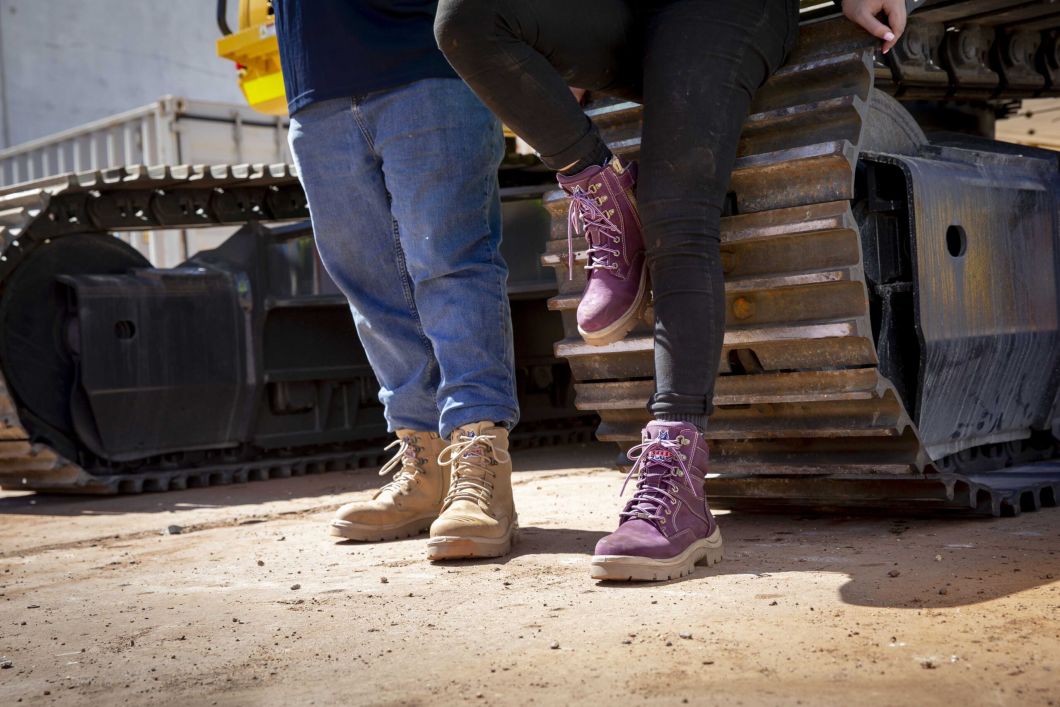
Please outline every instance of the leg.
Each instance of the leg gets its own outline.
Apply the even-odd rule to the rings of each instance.
[[[647,273],[634,196],[637,170],[611,157],[609,150],[568,89],[568,84],[611,92],[635,93],[639,82],[639,26],[635,3],[628,0],[596,0],[581,5],[576,13],[565,0],[441,0],[435,26],[438,42],[457,71],[494,112],[538,151],[546,165],[561,172],[559,184],[571,197],[568,259],[573,277],[573,231],[580,230],[587,243],[587,284],[576,313],[579,331],[588,344],[605,345],[623,338],[639,321],[647,301]]]
[[[438,44],[454,68],[482,100],[502,121],[538,151],[546,165],[557,171],[576,165],[603,164],[609,154],[597,131],[568,90],[568,85],[604,92],[634,92],[639,82],[639,48],[636,38],[636,18],[630,0],[596,0],[580,4],[576,12],[567,0],[440,0],[435,27]]]
[[[441,370],[436,402],[441,415],[441,434],[447,438],[455,428],[473,422],[487,420],[513,426],[519,417],[514,384],[514,358],[507,288],[507,268],[499,252],[501,229],[497,169],[504,152],[500,124],[461,81],[454,79],[428,79],[366,99],[363,108],[375,148],[382,157],[382,164],[417,309]]]
[[[644,125],[641,150],[642,183],[638,194],[655,296],[656,392],[649,406],[656,419],[644,429],[642,444],[631,450],[638,489],[622,512],[619,529],[598,542],[590,571],[594,578],[620,580],[662,580],[692,573],[697,563],[713,564],[723,559],[722,535],[703,494],[709,455],[702,429],[710,412],[725,323],[724,290],[720,260],[720,216],[736,154],[739,135],[754,92],[783,59],[795,36],[797,4],[788,0],[679,0],[655,6],[647,18],[644,59]]]
[[[649,408],[658,419],[690,421],[702,428],[711,410],[725,324],[724,284],[720,256],[720,218],[735,159],[739,135],[756,90],[782,62],[797,33],[797,4],[790,0],[678,0],[657,8],[647,17],[644,59],[644,124],[641,152],[641,184],[638,197],[654,294],[656,391]]]
[[[389,429],[438,430],[438,416],[435,398],[440,377],[437,362],[419,319],[384,184],[380,158],[372,150],[356,121],[351,99],[336,99],[315,104],[295,114],[291,119],[290,142],[308,198],[316,243],[326,269],[350,302],[357,331],[381,387],[380,400],[384,403]]]
[[[511,322],[507,292],[508,270],[499,252],[501,227],[497,169],[504,152],[500,125],[461,80],[429,79],[365,100],[365,116],[380,155],[419,312],[442,372],[438,392],[442,434],[451,441],[440,459],[452,477],[440,516],[431,524],[428,557],[434,560],[461,557],[492,557],[508,554],[518,525],[511,488],[511,461],[508,452],[508,429],[518,421]]]

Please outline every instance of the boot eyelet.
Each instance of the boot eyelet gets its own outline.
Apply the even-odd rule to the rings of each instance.
[[[668,516],[672,514],[672,512],[670,509],[666,509],[665,514]]]
[[[663,525],[665,525],[667,522],[665,518],[664,518],[660,520],[660,524]]]

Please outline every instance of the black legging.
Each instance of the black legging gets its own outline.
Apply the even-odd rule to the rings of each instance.
[[[440,0],[435,28],[440,47],[460,75],[501,120],[537,150],[548,167],[558,170],[602,152],[601,138],[570,93],[568,85],[643,102],[643,125],[637,198],[643,226],[654,297],[656,390],[648,408],[658,417],[704,423],[711,410],[725,323],[724,283],[720,257],[720,219],[736,155],[738,139],[753,96],[794,45],[798,26],[798,0]]]

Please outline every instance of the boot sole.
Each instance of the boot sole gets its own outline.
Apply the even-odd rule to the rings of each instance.
[[[646,262],[642,265],[642,272],[637,295],[629,310],[618,318],[615,322],[600,330],[593,332],[587,332],[578,326],[578,332],[586,343],[593,346],[603,346],[622,340],[636,325],[643,316],[647,303],[648,281],[647,267]]]
[[[607,555],[593,556],[590,574],[592,579],[604,581],[663,581],[683,577],[692,573],[698,563],[710,566],[719,563],[724,557],[722,536],[719,528],[709,537],[695,542],[679,555],[671,559],[659,560],[635,556]]]
[[[366,542],[374,542],[403,539],[413,537],[429,530],[431,524],[437,516],[429,516],[415,519],[401,524],[381,526],[355,523],[350,521],[332,520],[329,527],[329,535],[345,539]]]
[[[429,561],[481,558],[490,558],[501,557],[509,554],[518,536],[518,523],[514,521],[506,536],[498,539],[451,536],[442,536],[431,538],[428,542],[427,553]]]

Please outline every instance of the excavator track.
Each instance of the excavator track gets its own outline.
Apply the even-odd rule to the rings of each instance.
[[[285,165],[135,167],[77,174],[26,184],[0,192],[0,237],[4,246],[0,258],[0,292],[5,317],[12,317],[7,290],[26,266],[70,249],[76,244],[112,248],[120,245],[110,234],[123,231],[265,222],[299,222],[309,217],[304,196],[293,170]],[[381,464],[384,458],[381,419],[346,431],[346,437],[321,443],[276,447],[241,444],[219,449],[179,449],[125,460],[111,459],[84,449],[85,442],[60,433],[12,389],[5,377],[0,375],[0,482],[4,488],[83,493],[136,493],[245,482]],[[513,434],[513,448],[582,442],[590,439],[595,419],[568,409],[562,400],[552,401],[552,414],[534,415]],[[342,296],[320,294],[305,301],[306,306],[344,306]],[[374,379],[364,375],[356,382],[365,397],[374,396]],[[150,271],[163,276],[211,261],[193,261],[174,271]],[[293,226],[304,247],[309,227]],[[563,381],[558,381],[553,392],[562,396]],[[24,340],[11,345],[18,350],[28,348]],[[126,329],[136,330],[132,321],[121,320]],[[125,333],[119,325],[115,332],[120,339]],[[249,298],[244,307],[254,308]]]
[[[861,32],[840,18],[805,24],[795,55],[760,91],[745,126],[732,179],[730,214],[723,218],[721,234],[727,317],[714,414],[706,432],[712,448],[711,498],[759,506],[782,503],[963,509],[1000,515],[1055,505],[1060,493],[1060,467],[1055,463],[1057,404],[1056,316],[1058,175],[1056,155],[979,140],[942,137],[934,145],[897,98],[990,100],[1004,113],[1004,100],[1060,92],[1045,57],[1055,54],[1060,14],[1048,3],[969,2],[931,3],[912,17],[909,34],[889,57],[880,57]],[[560,191],[545,197],[553,218],[552,238],[541,262],[556,269],[561,290],[549,306],[563,314],[567,337],[555,347],[575,374],[578,408],[600,413],[599,437],[629,448],[650,416],[645,408],[653,387],[652,311],[626,339],[604,347],[589,346],[579,338],[573,318],[584,283],[584,272],[567,282],[567,200]],[[616,154],[635,160],[639,149],[641,107],[632,102],[601,102],[587,110]],[[993,266],[995,281],[1026,283],[1017,294],[966,280]],[[1002,238],[1011,241],[1011,257],[997,258]],[[973,73],[961,58],[978,62]],[[1027,222],[1012,226],[1017,211]]]

